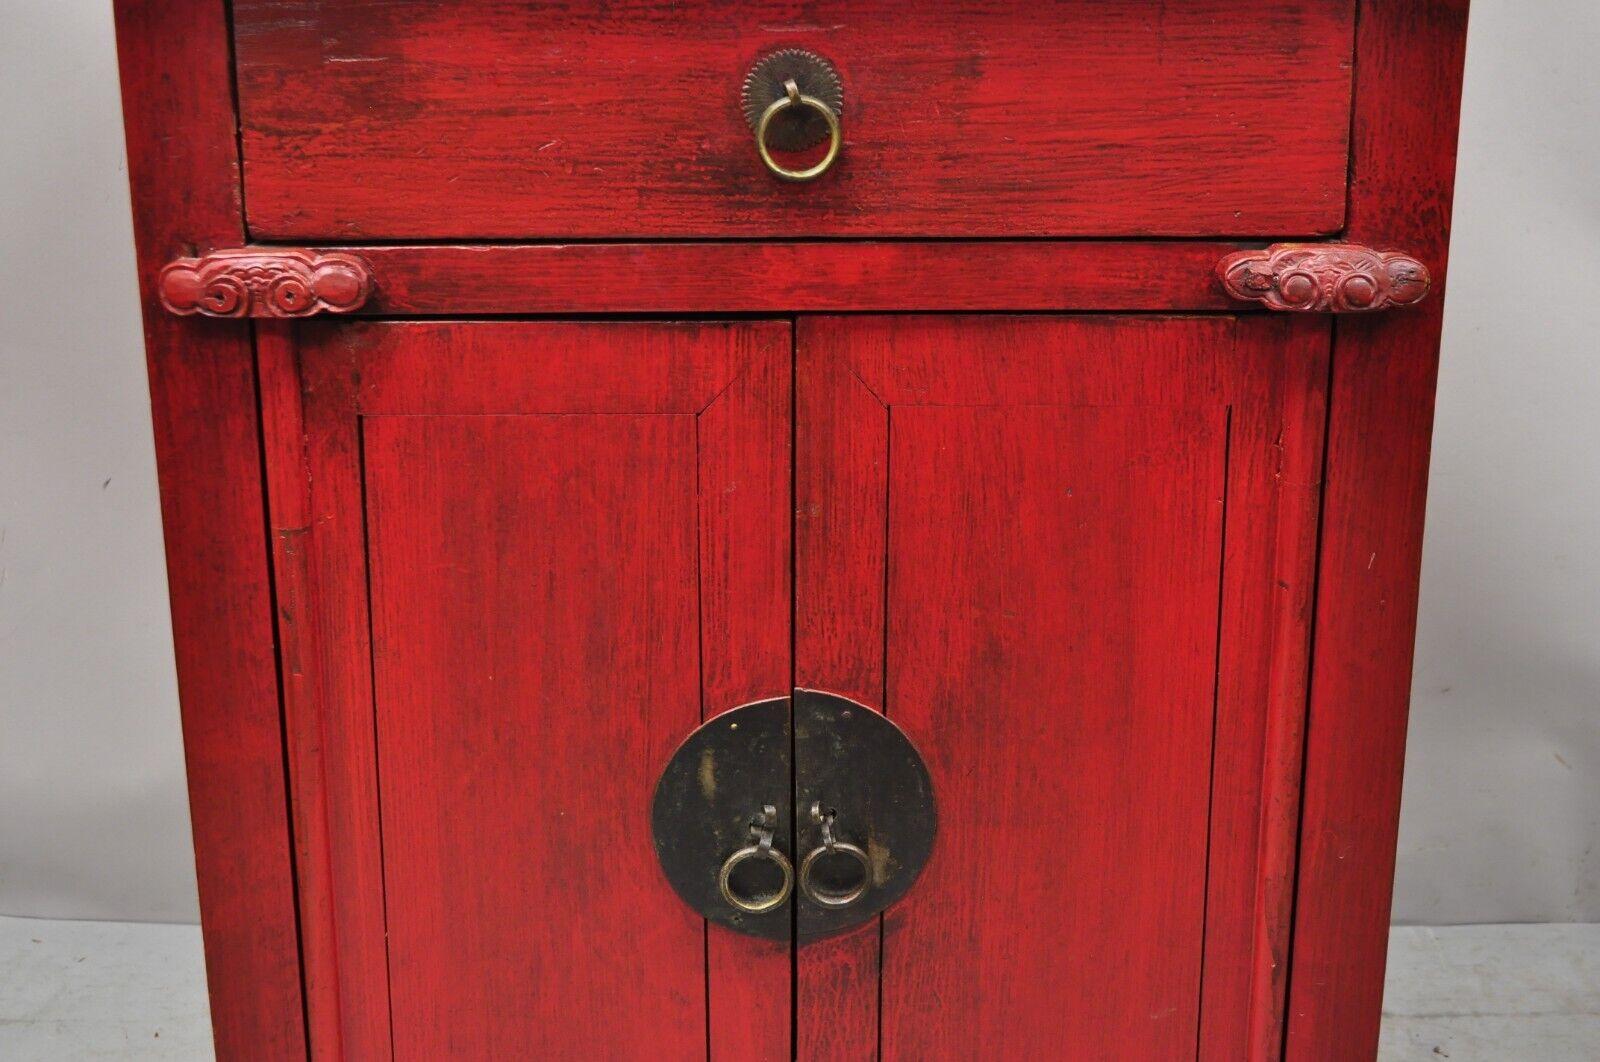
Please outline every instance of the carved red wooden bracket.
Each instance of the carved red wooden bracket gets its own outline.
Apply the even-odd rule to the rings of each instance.
[[[177,259],[162,269],[156,284],[163,307],[174,313],[236,318],[245,317],[302,318],[322,312],[347,313],[363,306],[373,289],[371,269],[363,259],[347,253],[321,253],[307,250],[244,248],[215,251],[202,257]]]
[[[1420,261],[1398,252],[1381,252],[1365,246],[1350,244],[1279,244],[1260,251],[1238,252],[1223,259],[1216,270],[1226,292],[1236,299],[1261,302],[1274,311],[1365,313],[1414,304],[1425,298],[1432,284],[1428,269]]]

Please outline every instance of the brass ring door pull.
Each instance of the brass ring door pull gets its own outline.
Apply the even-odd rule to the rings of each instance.
[[[812,803],[811,819],[821,827],[824,841],[811,851],[802,862],[800,872],[800,889],[807,900],[824,907],[838,909],[849,907],[865,895],[871,883],[871,865],[866,851],[854,844],[838,841],[833,832],[836,811],[824,811],[820,803]],[[832,880],[819,880],[819,867],[826,867]]]
[[[802,49],[785,49],[766,56],[746,76],[743,93],[744,116],[753,131],[758,154],[769,171],[782,180],[799,183],[815,180],[833,167],[842,149],[843,90],[836,68],[823,57]],[[787,167],[776,160],[771,151],[798,151],[826,142],[827,148],[821,161],[801,170]]]
[[[751,914],[762,914],[776,910],[788,900],[794,885],[793,867],[788,858],[773,846],[773,829],[777,819],[776,806],[768,805],[763,808],[762,815],[751,823],[752,843],[736,851],[723,862],[718,878],[718,890],[725,902],[741,911]],[[781,876],[776,887],[736,882],[736,874],[743,869],[757,868],[762,862],[777,868]]]

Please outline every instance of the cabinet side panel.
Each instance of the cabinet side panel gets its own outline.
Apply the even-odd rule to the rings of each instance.
[[[1467,15],[1468,0],[1367,0],[1361,9],[1358,36],[1350,238],[1377,246],[1402,248],[1427,264],[1436,279],[1436,296],[1416,309],[1338,322],[1331,383],[1324,511],[1307,744],[1300,862],[1290,981],[1287,1057],[1295,1062],[1372,1058],[1378,1041],[1416,614],[1420,559]]]
[[[215,1044],[219,1058],[303,1058],[306,1050],[278,689],[274,651],[258,423],[249,332],[242,323],[170,317],[155,299],[155,276],[176,255],[243,242],[225,6],[216,0],[175,0],[158,4],[119,0],[115,12],[176,654]]]

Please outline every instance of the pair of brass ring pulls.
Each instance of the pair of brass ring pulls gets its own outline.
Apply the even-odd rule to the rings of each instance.
[[[768,804],[751,827],[752,843],[733,852],[723,863],[718,878],[718,891],[728,904],[749,914],[763,914],[782,906],[794,890],[796,876],[790,860],[773,845],[773,823],[776,817],[776,808]],[[837,840],[833,832],[834,812],[814,802],[810,812],[813,821],[821,826],[823,841],[802,860],[798,878],[801,893],[810,901],[826,908],[841,909],[849,906],[865,895],[870,879],[870,865],[867,853],[859,846]],[[781,874],[781,886],[776,890],[755,897],[740,895],[733,886],[733,875],[737,869],[754,860],[765,860],[777,867]],[[843,889],[834,889],[818,885],[811,879],[820,860],[833,855],[842,855],[858,864],[860,882]]]
[[[805,943],[842,932],[879,914],[908,893],[930,856],[938,827],[932,780],[924,759],[906,734],[880,712],[838,694],[799,687],[787,695],[755,701],[717,713],[685,737],[663,768],[651,802],[651,831],[658,862],[671,888],[703,917],[733,931],[772,940]]]

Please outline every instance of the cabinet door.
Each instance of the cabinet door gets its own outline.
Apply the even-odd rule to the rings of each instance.
[[[704,1058],[709,1044],[735,1058],[788,1053],[790,948],[708,928],[669,888],[656,862],[648,822],[652,788],[672,749],[706,717],[748,701],[786,695],[790,685],[790,323],[313,323],[263,334],[260,343],[295,793],[310,1006],[319,1057],[408,1058]]]
[[[880,922],[797,951],[800,1057],[881,1054],[883,1058],[1239,1059],[1272,1041],[1281,1006],[1329,336],[1326,321],[1243,318],[977,317],[802,318],[797,336],[796,684],[839,693],[886,712],[924,752],[932,777],[940,834],[921,880]]]

